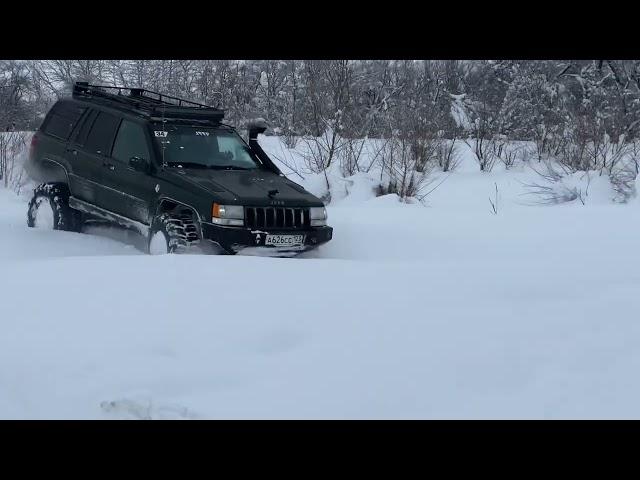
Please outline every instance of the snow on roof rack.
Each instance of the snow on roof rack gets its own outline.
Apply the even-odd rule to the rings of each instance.
[[[169,120],[207,120],[218,124],[224,117],[224,110],[195,102],[141,88],[117,87],[98,85],[92,85],[87,82],[76,82],[73,88],[73,98],[89,101],[96,101],[103,104],[109,104],[121,108],[138,111],[154,118],[165,118]]]

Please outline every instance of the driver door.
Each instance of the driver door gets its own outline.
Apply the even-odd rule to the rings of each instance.
[[[127,218],[147,224],[149,223],[149,207],[155,195],[156,180],[147,172],[136,171],[130,164],[131,158],[136,157],[145,160],[149,165],[151,161],[150,148],[151,140],[146,128],[141,124],[124,118],[120,124],[114,142],[110,157],[111,168],[105,170],[105,182],[112,196],[115,212]]]

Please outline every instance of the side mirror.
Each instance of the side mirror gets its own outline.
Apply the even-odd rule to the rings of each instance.
[[[249,134],[249,140],[256,140],[258,135],[263,133],[266,131],[267,127],[266,123],[261,120],[248,123],[247,127]]]
[[[131,157],[129,161],[129,166],[134,170],[139,172],[148,173],[149,171],[149,162],[146,160],[142,158],[138,157]]]

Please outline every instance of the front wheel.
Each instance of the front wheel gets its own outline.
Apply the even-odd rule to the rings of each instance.
[[[184,225],[181,220],[171,217],[168,213],[164,213],[155,218],[150,228],[148,240],[148,253],[152,255],[162,255],[172,253],[176,253],[187,246],[187,237]]]

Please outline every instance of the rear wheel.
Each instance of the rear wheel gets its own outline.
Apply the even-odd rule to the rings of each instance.
[[[82,222],[82,213],[69,207],[69,191],[66,185],[58,183],[48,183],[40,185],[34,189],[34,193],[29,203],[27,217],[27,223],[29,227],[44,229],[74,231],[80,231]]]

